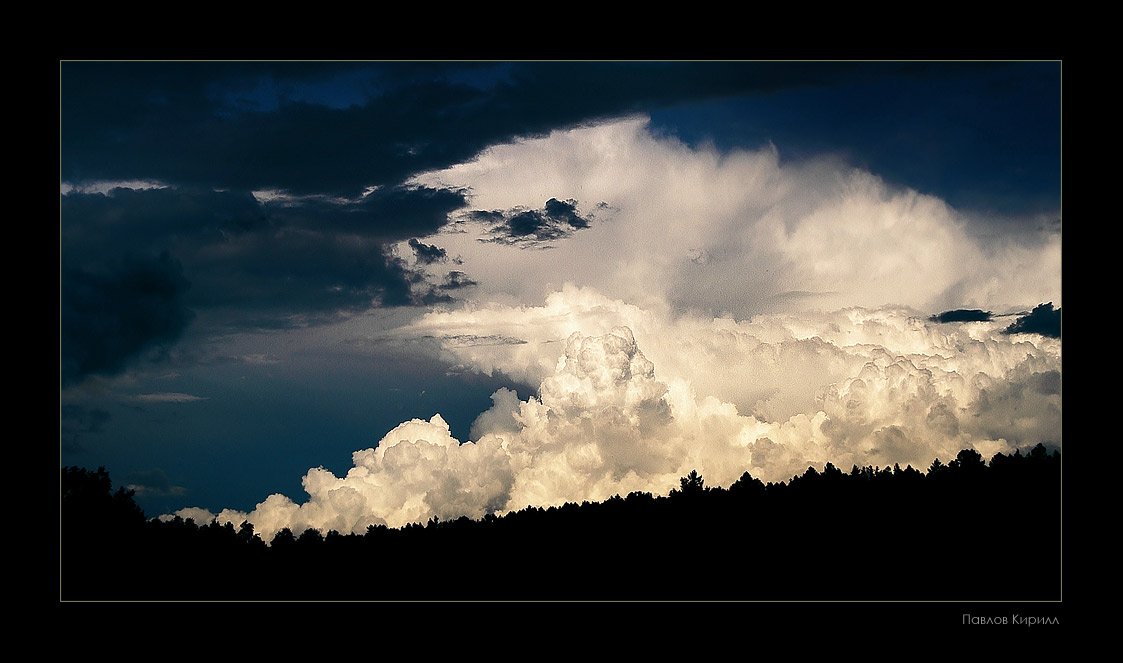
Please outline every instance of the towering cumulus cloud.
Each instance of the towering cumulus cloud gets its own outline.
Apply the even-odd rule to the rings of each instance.
[[[530,375],[542,369],[523,353],[524,346],[555,348],[562,354],[539,384],[538,395],[521,400],[510,390],[500,389],[472,427],[474,442],[460,443],[440,416],[402,423],[373,447],[353,453],[354,467],[342,478],[322,468],[311,469],[302,482],[310,498],[301,505],[278,493],[261,502],[252,512],[222,511],[219,521],[250,522],[266,540],[282,527],[362,532],[370,524],[401,525],[434,517],[479,516],[528,506],[601,499],[638,490],[666,493],[688,470],[697,469],[713,484],[727,485],[747,469],[764,480],[784,480],[813,464],[927,464],[936,456],[949,460],[959,448],[973,447],[990,454],[1041,441],[1059,443],[1059,341],[1042,337],[1019,339],[1001,333],[1001,324],[973,323],[949,331],[903,309],[853,309],[803,322],[779,315],[750,322],[649,319],[644,325],[654,356],[674,352],[680,358],[661,376],[628,326],[614,326],[603,333],[574,332],[560,344],[549,339],[555,327],[588,327],[627,320],[641,311],[586,290],[568,288],[543,307],[505,313],[524,316],[529,343],[480,346],[450,343],[448,351],[477,366],[487,365]],[[480,328],[478,311],[432,314],[416,330]],[[794,376],[789,387],[774,378],[789,364],[822,375],[809,394],[807,376]],[[750,413],[754,409],[794,412],[775,418]],[[500,319],[510,319],[502,311],[490,309]]]
[[[569,130],[489,148],[473,161],[415,178],[418,185],[471,189],[471,210],[534,207],[559,192],[585,205],[604,202],[607,206],[596,211],[597,222],[556,242],[553,250],[542,253],[517,251],[490,241],[492,224],[480,222],[476,231],[438,236],[440,245],[464,259],[465,269],[497,295],[510,296],[525,304],[539,300],[568,281],[597,288],[606,294],[645,307],[665,302],[678,309],[729,313],[741,319],[768,312],[902,304],[930,313],[957,308],[981,308],[1001,315],[1050,301],[1060,307],[1060,233],[1024,229],[1012,233],[993,226],[991,219],[957,210],[933,195],[888,183],[876,175],[827,156],[801,161],[784,160],[778,148],[722,152],[712,147],[694,147],[652,133],[646,117]]]
[[[1048,230],[1016,237],[989,231],[934,197],[888,186],[875,176],[828,160],[783,165],[775,149],[721,153],[652,135],[645,120],[626,120],[490,148],[472,162],[417,177],[419,183],[473,192],[454,230],[414,240],[408,245],[427,266],[423,256],[457,255],[473,278],[471,299],[432,310],[397,328],[372,330],[371,335],[438,351],[455,370],[501,375],[538,388],[531,395],[500,388],[472,426],[469,441],[456,440],[440,414],[401,423],[371,448],[357,451],[345,477],[317,467],[305,475],[303,504],[275,493],[248,512],[224,510],[218,520],[251,523],[267,541],[283,527],[360,532],[370,526],[499,513],[534,505],[601,499],[638,490],[665,493],[694,468],[712,485],[727,485],[747,470],[764,481],[779,481],[821,464],[927,466],[936,457],[949,460],[963,447],[987,455],[1039,443],[1060,445],[1061,340],[1032,330],[1009,334],[1007,314],[1059,299],[1059,234]],[[551,251],[528,251],[494,240],[495,222],[481,222],[475,210],[533,210],[560,195],[598,203],[596,221],[551,238]],[[958,307],[978,308],[978,316],[933,316]]]

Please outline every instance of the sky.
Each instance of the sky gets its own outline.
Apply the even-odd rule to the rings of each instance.
[[[991,454],[1061,440],[1061,339],[1060,62],[86,62],[61,62],[61,307],[60,444],[63,465],[106,466],[117,484],[130,486],[146,512],[250,523],[266,537],[283,527],[363,532],[367,526],[490,513],[645,491],[665,493],[696,468],[711,485],[727,485],[747,470],[764,481],[782,481],[814,464],[926,466],[965,447]]]

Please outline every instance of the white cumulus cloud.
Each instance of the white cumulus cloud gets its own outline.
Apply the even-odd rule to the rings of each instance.
[[[814,463],[926,466],[936,456],[949,460],[960,448],[973,447],[988,455],[1041,441],[1059,444],[1059,340],[1003,335],[999,324],[936,325],[904,309],[850,309],[803,319],[780,313],[745,322],[647,316],[642,335],[624,324],[593,332],[575,331],[561,342],[535,340],[553,335],[555,326],[593,327],[629,319],[633,307],[585,289],[568,289],[542,307],[487,310],[505,325],[520,315],[530,343],[493,346],[451,345],[447,348],[465,364],[533,375],[547,357],[553,360],[536,393],[522,399],[506,388],[493,394],[493,407],[481,414],[472,427],[473,443],[454,439],[441,415],[402,423],[371,448],[353,453],[353,467],[341,478],[322,468],[311,469],[302,481],[309,498],[301,504],[276,493],[249,512],[222,511],[219,522],[249,520],[266,540],[282,527],[362,532],[371,524],[401,525],[437,517],[446,519],[570,501],[597,500],[638,490],[666,493],[685,474],[695,468],[713,485],[728,485],[746,470],[767,481],[785,480]],[[455,329],[457,312],[443,312],[419,322],[415,333]],[[796,375],[789,384],[775,385],[783,365],[824,366],[820,373]],[[771,418],[730,401],[755,398],[762,409],[785,407],[793,412]],[[476,311],[464,310],[461,324],[495,333]],[[654,355],[676,356],[665,372],[642,348],[649,341]],[[768,391],[755,387],[755,370],[770,366]],[[1015,427],[995,425],[1013,409],[1023,412]],[[540,357],[528,363],[524,347],[538,347]],[[568,296],[574,300],[568,315],[559,315]],[[583,317],[592,301],[598,314]]]
[[[219,522],[251,522],[266,541],[283,527],[358,532],[378,523],[392,526],[581,500],[597,500],[637,490],[665,493],[694,468],[712,485],[728,485],[746,470],[766,481],[783,481],[813,465],[928,465],[935,456],[947,460],[966,447],[988,455],[1042,442],[1060,445],[1061,340],[1003,332],[1008,320],[938,325],[927,318],[936,311],[967,307],[1006,312],[1060,299],[1060,238],[1058,233],[980,234],[974,220],[929,194],[889,186],[875,175],[828,158],[787,164],[776,148],[720,152],[653,135],[645,118],[633,118],[493,147],[473,161],[417,177],[419,184],[461,186],[470,191],[470,210],[538,209],[549,199],[574,199],[580,213],[601,210],[587,228],[555,241],[551,250],[528,250],[484,241],[487,228],[465,221],[457,231],[423,239],[461,257],[464,271],[479,283],[470,299],[363,335],[368,340],[434,348],[457,369],[504,375],[538,388],[531,395],[500,388],[472,426],[469,441],[456,440],[441,415],[401,423],[370,448],[353,453],[353,466],[343,477],[318,467],[304,475],[305,501],[274,493],[249,511],[223,510]]]
[[[710,147],[691,148],[672,138],[653,135],[647,118],[639,117],[569,130],[489,148],[473,161],[417,176],[417,183],[469,188],[471,209],[496,210],[540,206],[551,197],[573,198],[586,211],[605,201],[613,213],[543,252],[523,251],[477,240],[486,229],[437,235],[430,241],[463,258],[463,269],[482,285],[477,297],[506,303],[536,301],[566,282],[595,287],[608,295],[643,306],[667,301],[677,309],[697,309],[744,318],[760,313],[894,304],[935,311],[959,307],[981,307],[1003,312],[1051,301],[1060,306],[1060,233],[1019,230],[1015,235],[972,232],[987,219],[957,211],[938,198],[911,189],[890,186],[874,174],[827,157],[797,162],[784,161],[778,147],[722,152]]]

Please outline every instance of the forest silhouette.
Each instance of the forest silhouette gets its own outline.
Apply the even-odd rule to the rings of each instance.
[[[68,467],[61,469],[61,599],[66,600],[494,600],[942,600],[1019,601],[1060,599],[1061,455],[1039,444],[1028,453],[996,454],[988,464],[978,452],[965,449],[946,465],[937,459],[925,472],[909,467],[812,468],[786,482],[764,484],[746,472],[728,488],[706,486],[704,478],[692,470],[667,497],[637,492],[600,502],[526,508],[501,516],[410,524],[399,529],[372,526],[363,534],[281,530],[267,546],[248,523],[240,525],[147,518],[128,489],[114,489],[107,471]]]

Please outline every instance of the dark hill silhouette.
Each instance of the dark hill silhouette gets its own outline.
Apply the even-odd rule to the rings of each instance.
[[[828,463],[821,472],[813,468],[785,483],[764,484],[746,472],[728,488],[711,487],[693,470],[668,497],[637,492],[601,502],[527,508],[505,515],[408,525],[400,529],[373,526],[363,535],[282,530],[267,547],[248,525],[198,525],[191,520],[147,521],[127,490],[112,491],[108,473],[71,467],[62,469],[62,599],[559,599],[1056,600],[1060,591],[1060,456],[1039,445],[1028,454],[996,455],[988,465],[976,451],[964,450],[946,465],[938,460],[925,473],[910,467],[853,467],[848,474]]]

